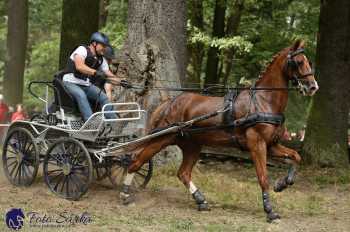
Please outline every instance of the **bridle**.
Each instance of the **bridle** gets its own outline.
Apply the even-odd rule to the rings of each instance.
[[[290,77],[288,79],[292,81],[292,85],[295,86],[303,92],[305,87],[303,82],[305,82],[307,77],[309,76],[313,76],[314,75],[314,71],[312,70],[306,73],[302,74],[299,71],[299,65],[297,61],[293,59],[296,56],[300,54],[304,54],[305,52],[303,48],[301,48],[294,51],[289,51],[288,56],[287,54],[287,59],[285,67],[286,75]],[[290,70],[292,74],[291,73],[291,77],[288,72]]]

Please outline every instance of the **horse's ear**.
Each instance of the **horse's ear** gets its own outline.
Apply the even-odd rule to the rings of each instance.
[[[298,49],[304,48],[305,42],[303,40],[299,39],[298,40],[297,39],[292,47],[292,50],[295,51]]]

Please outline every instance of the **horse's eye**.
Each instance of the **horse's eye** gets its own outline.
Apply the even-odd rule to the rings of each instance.
[[[303,65],[304,61],[297,61],[297,65],[299,66]]]

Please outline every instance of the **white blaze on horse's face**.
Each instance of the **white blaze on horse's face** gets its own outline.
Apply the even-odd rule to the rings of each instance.
[[[318,84],[312,71],[312,68],[307,58],[303,53],[299,55],[294,58],[298,65],[298,69],[299,75],[296,76],[304,76],[306,77],[301,80],[298,79],[298,87],[300,92],[305,96],[312,96],[316,93],[319,88]]]

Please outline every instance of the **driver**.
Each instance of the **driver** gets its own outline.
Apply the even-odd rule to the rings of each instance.
[[[66,69],[66,73],[63,77],[63,83],[67,90],[75,99],[84,121],[87,121],[89,117],[93,114],[89,101],[98,103],[101,107],[109,102],[109,101],[105,93],[100,91],[100,89],[91,83],[89,79],[106,79],[106,76],[114,81],[112,82],[118,83],[122,86],[129,84],[124,80],[122,80],[113,74],[109,69],[106,59],[103,57],[106,47],[110,46],[108,37],[104,34],[100,32],[96,32],[91,35],[89,46],[81,45],[79,46],[73,51],[68,60]],[[104,116],[109,119],[113,119],[117,116],[113,113],[109,113]],[[105,107],[106,111],[113,110],[112,106]]]

